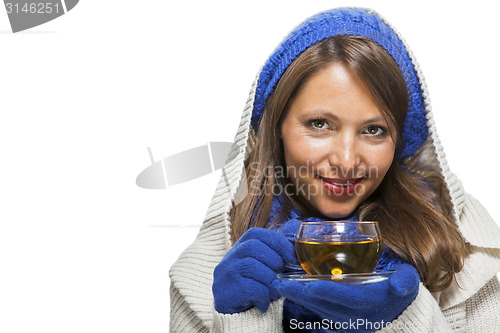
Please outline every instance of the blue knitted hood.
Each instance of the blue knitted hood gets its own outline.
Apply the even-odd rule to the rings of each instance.
[[[425,105],[420,81],[409,54],[403,42],[392,28],[377,15],[365,9],[353,8],[343,8],[322,12],[308,19],[292,31],[283,41],[269,58],[263,67],[258,78],[251,120],[252,127],[257,132],[266,101],[284,72],[296,57],[313,44],[329,37],[340,35],[352,35],[366,37],[382,46],[393,58],[399,67],[406,82],[409,104],[402,134],[403,146],[399,156],[400,161],[414,155],[427,139],[428,133]]]

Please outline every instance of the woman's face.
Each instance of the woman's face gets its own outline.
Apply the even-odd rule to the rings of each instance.
[[[340,63],[334,63],[312,75],[291,103],[281,125],[281,135],[283,140],[285,160],[289,177],[295,185],[298,192],[319,212],[328,218],[341,218],[349,215],[366,199],[373,193],[380,184],[392,163],[395,151],[395,144],[389,130],[391,125],[386,122],[381,112],[373,100],[369,91],[355,74]],[[391,127],[393,134],[395,129]]]

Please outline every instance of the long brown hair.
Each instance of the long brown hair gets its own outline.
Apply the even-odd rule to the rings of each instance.
[[[273,198],[277,188],[282,189],[292,185],[288,177],[276,177],[276,168],[286,168],[280,131],[281,123],[290,105],[310,76],[334,62],[339,62],[353,71],[367,87],[386,120],[396,131],[393,135],[396,145],[396,153],[392,164],[378,189],[356,209],[355,213],[360,220],[375,220],[379,221],[386,246],[417,268],[426,287],[432,291],[445,290],[452,282],[455,274],[462,269],[464,259],[468,252],[463,237],[453,222],[451,203],[446,186],[438,168],[419,165],[418,160],[425,147],[419,150],[416,155],[405,161],[397,160],[398,151],[402,148],[401,133],[408,106],[408,95],[405,81],[395,61],[381,46],[364,37],[342,35],[325,39],[310,47],[297,57],[287,69],[268,98],[257,135],[250,135],[245,163],[249,192],[243,201],[231,210],[233,243],[250,227],[264,227],[270,216]],[[285,217],[294,206],[306,216],[311,211],[307,201],[299,195],[285,195],[281,211],[274,224]],[[427,149],[427,154],[434,151]]]

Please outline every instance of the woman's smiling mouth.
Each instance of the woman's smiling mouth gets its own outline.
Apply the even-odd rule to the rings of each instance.
[[[362,194],[358,191],[362,184],[363,180],[365,179],[364,177],[347,179],[327,178],[319,176],[323,187],[331,193],[337,196],[352,196],[356,194]]]

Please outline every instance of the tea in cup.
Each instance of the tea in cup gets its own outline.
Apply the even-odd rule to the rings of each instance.
[[[332,275],[362,273],[371,273],[374,271],[382,252],[382,238],[377,222],[369,222],[363,221],[359,222],[343,221],[334,222],[328,221],[326,222],[302,222],[299,226],[295,247],[298,259],[303,269],[310,275]]]

